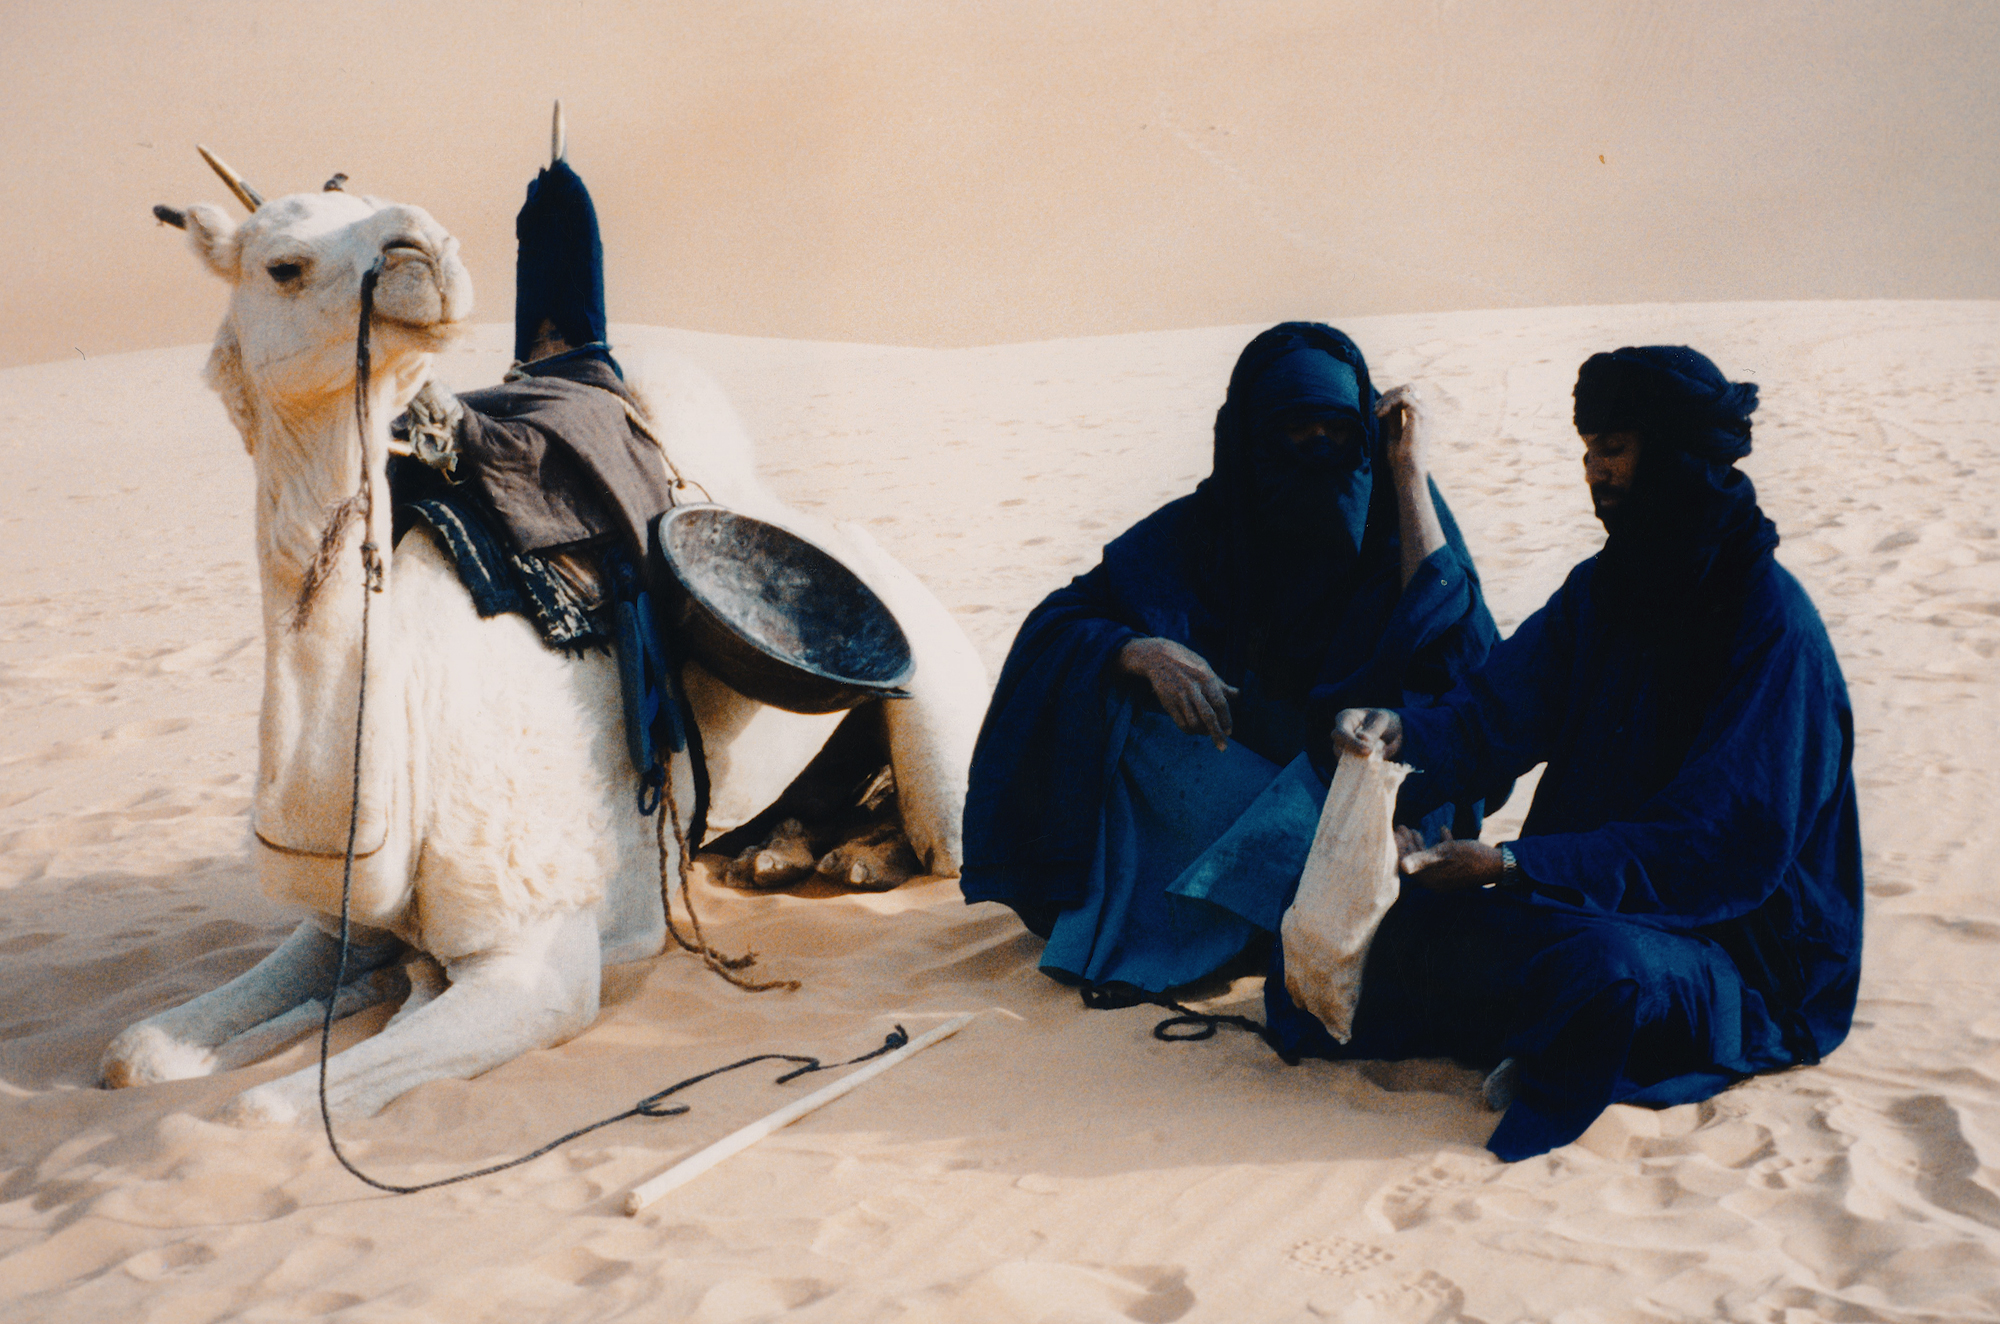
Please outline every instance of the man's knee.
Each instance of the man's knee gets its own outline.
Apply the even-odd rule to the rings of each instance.
[[[1708,944],[1699,939],[1670,933],[1637,924],[1609,922],[1588,925],[1564,940],[1546,955],[1544,977],[1574,994],[1589,993],[1628,983],[1640,991],[1642,1004],[1673,995],[1676,989],[1710,982],[1710,965],[1715,957]]]

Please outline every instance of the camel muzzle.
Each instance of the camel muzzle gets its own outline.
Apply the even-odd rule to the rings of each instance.
[[[439,232],[436,237],[412,229],[391,235],[381,245],[382,269],[375,295],[376,315],[409,327],[427,328],[462,322],[470,311],[472,296],[470,279],[458,257],[457,239]]]

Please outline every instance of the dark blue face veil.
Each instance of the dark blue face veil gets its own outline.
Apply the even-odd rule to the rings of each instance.
[[[1255,669],[1284,685],[1314,672],[1327,653],[1329,631],[1355,586],[1372,507],[1388,496],[1388,487],[1372,480],[1382,461],[1374,409],[1377,399],[1362,352],[1348,337],[1327,325],[1283,323],[1256,336],[1240,355],[1215,424],[1213,471],[1195,492],[1194,581],[1203,600],[1223,620],[1227,646],[1221,669],[1226,676]],[[1327,419],[1344,439],[1332,446],[1289,447],[1282,424],[1290,418]],[[1385,532],[1394,528],[1393,508],[1375,513]]]
[[[546,320],[577,354],[601,358],[615,368],[605,342],[607,330],[603,273],[603,252],[597,219],[588,188],[565,160],[539,172],[516,219],[517,267],[514,357],[526,362]]]
[[[1359,556],[1373,487],[1373,468],[1361,425],[1360,380],[1353,366],[1319,347],[1291,348],[1263,369],[1251,385],[1242,409],[1248,447],[1249,500],[1257,514],[1255,531],[1269,542],[1306,551],[1324,549],[1341,558]]]

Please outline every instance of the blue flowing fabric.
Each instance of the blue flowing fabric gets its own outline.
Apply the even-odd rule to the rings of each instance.
[[[1154,886],[1101,886],[1090,889],[1082,904],[1058,916],[1043,956],[1043,969],[1094,983],[1116,982],[1156,991],[1191,983],[1220,967],[1244,949],[1257,930],[1218,896],[1180,894],[1160,882],[1179,878],[1244,815],[1279,772],[1277,766],[1236,741],[1219,752],[1206,740],[1189,737],[1161,712],[1134,712],[1106,786],[1095,876],[1106,880],[1154,880]],[[1294,865],[1288,877],[1261,867],[1253,879],[1232,875],[1236,908],[1248,907],[1239,897],[1295,887],[1299,869]],[[1309,837],[1316,814],[1304,827]]]
[[[1514,853],[1528,891],[1437,895],[1407,886],[1370,947],[1352,1043],[1339,1045],[1285,994],[1281,963],[1266,984],[1267,1015],[1286,1051],[1332,1058],[1451,1056],[1483,1066],[1514,1057],[1519,1090],[1488,1146],[1505,1160],[1531,1156],[1575,1139],[1613,1101],[1663,1106],[1705,1098],[1747,1075],[1820,1060],[1848,1034],[1859,981],[1863,895],[1851,708],[1832,646],[1807,593],[1769,554],[1777,535],[1757,508],[1749,479],[1700,446],[1674,447],[1669,434],[1646,437],[1631,517],[1614,520],[1605,552],[1575,568],[1557,594],[1439,703],[1403,710],[1403,760],[1415,766],[1398,800],[1404,818],[1473,788],[1547,764]],[[1670,503],[1680,510],[1680,524],[1646,514]],[[1649,549],[1644,541],[1672,536],[1681,546]]]
[[[1323,791],[1299,753],[1325,742],[1333,713],[1344,706],[1399,706],[1439,695],[1482,660],[1497,636],[1467,549],[1435,484],[1429,490],[1448,540],[1403,588],[1395,495],[1373,413],[1376,397],[1358,348],[1332,328],[1291,322],[1260,335],[1241,356],[1215,427],[1215,470],[1194,494],[1166,505],[1106,546],[1100,565],[1049,595],[1025,620],[1005,663],[973,757],[965,815],[964,893],[968,902],[1002,901],[1049,943],[1044,968],[1069,978],[1163,990],[1206,975],[1274,922],[1294,887]],[[1197,651],[1241,695],[1230,702],[1235,729],[1224,753],[1167,721],[1148,690],[1114,672],[1115,655],[1131,639],[1166,637]],[[1286,459],[1318,497],[1319,522],[1288,541],[1260,537],[1258,491],[1273,487],[1269,424],[1296,412],[1345,420],[1358,448],[1343,458],[1333,446]],[[1292,843],[1290,864],[1246,872],[1220,868],[1217,860],[1258,861],[1258,834]],[[1476,805],[1442,813],[1476,832]],[[1364,487],[1363,520],[1346,518],[1356,487]]]

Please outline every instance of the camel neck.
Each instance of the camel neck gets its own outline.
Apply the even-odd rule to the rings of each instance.
[[[320,407],[283,416],[276,409],[265,411],[253,441],[258,477],[257,533],[266,645],[264,694],[259,726],[259,778],[254,810],[255,828],[268,843],[297,852],[324,854],[341,849],[346,833],[346,811],[354,775],[353,734],[361,683],[360,650],[364,588],[360,548],[366,536],[382,555],[386,583],[390,549],[391,513],[385,472],[388,419],[399,388],[386,374],[371,390],[369,443],[364,449],[349,391],[339,393]],[[362,752],[362,812],[357,846],[365,852],[382,844],[393,753],[383,747],[378,723],[371,719]],[[370,598],[369,702],[392,704],[396,689],[396,618],[386,593]],[[362,489],[364,452],[373,477],[373,510],[338,522],[336,513]],[[321,566],[309,610],[299,615],[300,593],[318,557]]]
[[[318,582],[304,626],[310,630],[324,620],[350,621],[358,610],[358,581],[361,573],[360,544],[372,540],[386,564],[390,555],[391,514],[385,471],[388,438],[386,420],[396,400],[394,382],[378,381],[371,389],[369,439],[365,448],[349,393],[343,392],[310,410],[265,412],[253,442],[257,473],[257,537],[265,629],[296,630],[302,589],[318,561]],[[364,462],[366,466],[373,501],[363,498]]]

